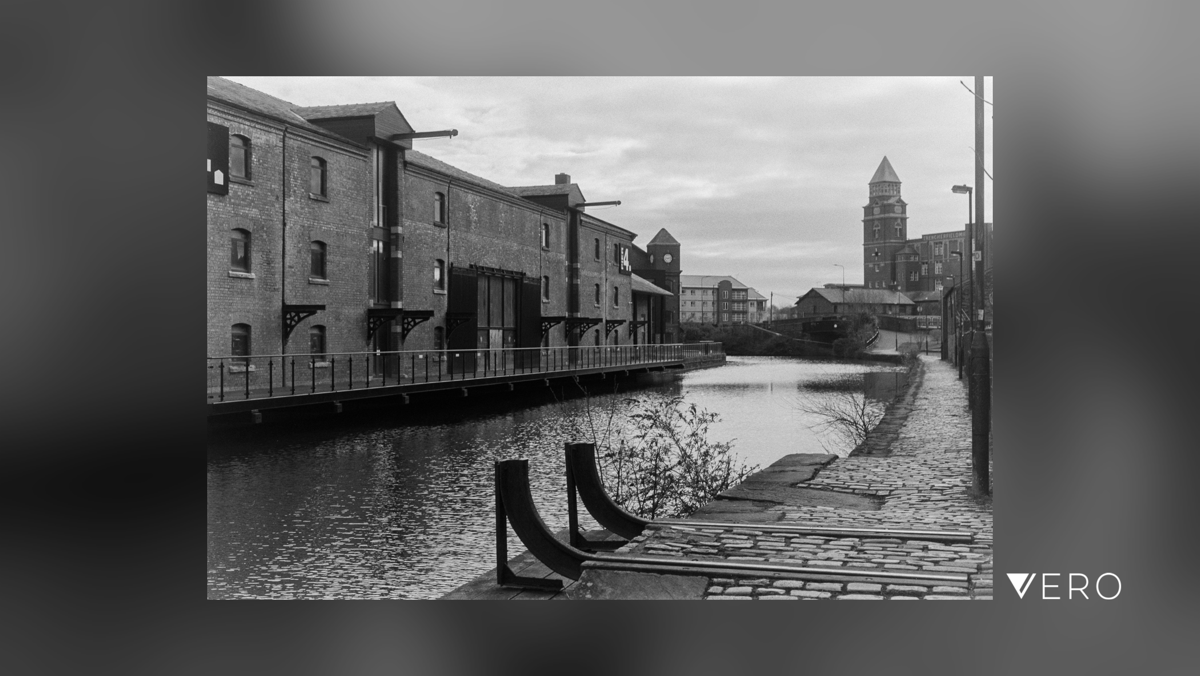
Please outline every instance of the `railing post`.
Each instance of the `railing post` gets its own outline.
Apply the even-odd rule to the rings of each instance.
[[[223,401],[224,397],[224,382],[225,366],[223,358],[220,362],[218,367],[219,371],[219,401]]]

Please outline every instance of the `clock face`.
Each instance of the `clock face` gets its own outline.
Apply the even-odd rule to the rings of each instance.
[[[668,264],[672,262],[673,258],[673,256],[669,253],[663,255],[663,261]]]
[[[881,210],[880,207],[875,207],[874,210],[874,214],[879,215]]]

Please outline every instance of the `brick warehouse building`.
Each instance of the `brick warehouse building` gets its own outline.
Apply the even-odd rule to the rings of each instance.
[[[922,300],[939,297],[942,289],[958,285],[960,272],[959,254],[964,253],[966,230],[927,234],[918,239],[907,239],[908,204],[901,197],[901,182],[885,155],[869,183],[869,200],[863,209],[864,285],[867,289],[886,289],[919,295]],[[991,251],[992,223],[985,223],[985,229],[989,254],[987,264],[991,269]],[[969,259],[961,263],[965,277],[970,263]]]
[[[414,131],[394,102],[302,108],[221,78],[208,79],[208,352],[209,356],[295,354],[454,348],[499,348],[661,342],[677,333],[664,331],[663,314],[650,311],[674,294],[633,274],[634,233],[586,214],[581,190],[564,174],[551,186],[507,188],[410,149]]]

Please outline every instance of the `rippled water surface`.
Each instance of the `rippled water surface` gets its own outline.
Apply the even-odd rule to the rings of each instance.
[[[615,393],[593,385],[591,398],[489,405],[485,411],[441,410],[422,412],[419,421],[378,415],[366,421],[325,420],[328,424],[258,428],[216,435],[209,442],[207,472],[208,598],[437,598],[495,566],[493,461],[504,458],[529,457],[534,496],[546,525],[556,530],[567,525],[562,444],[579,438],[589,421],[627,397],[661,392],[676,395],[722,416],[710,429],[711,441],[733,441],[733,452],[748,464],[764,466],[789,453],[848,453],[835,439],[809,429],[818,420],[800,410],[802,402],[814,395],[804,384],[832,380],[868,381],[872,393],[900,384],[898,373],[868,374],[865,366],[782,358],[731,357],[727,365],[676,376],[629,392]],[[510,534],[510,555],[525,548]]]

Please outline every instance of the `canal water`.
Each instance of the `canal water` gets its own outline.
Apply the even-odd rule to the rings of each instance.
[[[641,386],[621,393],[593,385],[588,397],[548,397],[545,401],[495,402],[468,410],[451,406],[421,413],[419,422],[378,414],[367,420],[324,419],[324,424],[262,427],[216,434],[210,438],[207,458],[208,598],[435,599],[495,567],[493,462],[500,459],[528,457],[535,501],[547,525],[555,531],[567,526],[563,449],[567,441],[587,441],[588,430],[631,396],[675,395],[721,416],[709,429],[710,441],[732,441],[732,452],[742,463],[764,467],[789,453],[849,453],[846,441],[822,429],[813,404],[848,391],[866,392],[875,408],[903,384],[903,372],[872,365],[767,357],[730,357],[726,366],[642,381]],[[510,532],[510,556],[525,549]],[[596,527],[584,513],[584,526]]]

